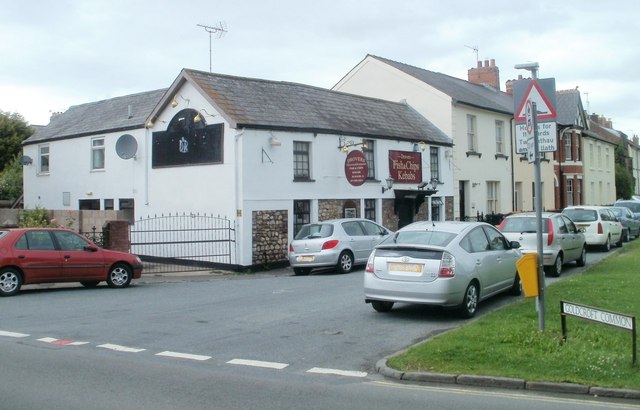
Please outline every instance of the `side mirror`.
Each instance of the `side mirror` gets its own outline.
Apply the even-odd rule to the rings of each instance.
[[[510,245],[511,249],[517,249],[521,247],[521,244],[517,241],[510,241]]]

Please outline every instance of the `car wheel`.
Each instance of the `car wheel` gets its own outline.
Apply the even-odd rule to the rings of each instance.
[[[339,256],[337,268],[340,273],[350,273],[353,268],[354,263],[353,256],[349,251],[343,251]]]
[[[605,252],[609,252],[611,249],[611,240],[610,236],[608,236],[604,245],[603,244],[603,249]]]
[[[550,276],[554,277],[558,277],[561,275],[563,262],[561,253],[560,255],[559,253],[555,260],[553,265],[547,267],[547,272]]]
[[[630,234],[629,229],[624,229],[622,232],[620,244],[622,244],[622,242],[629,242],[630,240]]]
[[[90,288],[94,288],[98,285],[99,281],[81,281],[83,282],[79,282],[85,287]]]
[[[373,300],[375,301],[371,301],[372,307],[378,312],[389,312],[392,308],[394,304],[394,302],[384,301],[377,301]]]
[[[294,275],[299,276],[304,276],[309,275],[309,274],[311,270],[310,268],[303,268],[297,267],[293,269],[294,271]]]
[[[0,296],[12,296],[18,293],[22,285],[23,280],[21,274],[16,270],[12,268],[5,268],[0,271]]]
[[[109,268],[109,273],[107,279],[107,283],[110,288],[123,288],[128,287],[130,283],[132,278],[132,273],[131,268],[127,265],[122,263],[118,263]]]
[[[460,315],[464,318],[470,318],[474,316],[477,310],[479,299],[479,291],[478,286],[476,282],[471,282],[468,286],[465,292],[462,305],[460,305],[459,310]]]
[[[518,296],[522,294],[522,283],[519,274],[516,273],[512,286],[509,293],[514,296]]]
[[[587,255],[586,246],[584,246],[581,253],[580,258],[576,260],[576,265],[579,267],[583,267],[586,265],[586,261]]]

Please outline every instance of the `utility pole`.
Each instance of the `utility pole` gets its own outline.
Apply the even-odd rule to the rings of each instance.
[[[227,31],[226,24],[220,21],[217,26],[210,26],[199,24],[196,25],[203,28],[209,33],[209,72],[212,72],[212,35],[215,34],[217,39],[221,38]]]

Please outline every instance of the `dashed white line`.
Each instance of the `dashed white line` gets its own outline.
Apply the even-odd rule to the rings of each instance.
[[[21,338],[30,336],[29,334],[25,334],[21,333],[4,331],[0,331],[0,336],[10,337],[17,338]]]
[[[103,344],[96,347],[98,347],[120,352],[125,352],[136,353],[141,352],[146,350],[147,349],[139,348],[134,348],[113,344]]]
[[[227,362],[229,364],[241,365],[257,367],[268,368],[274,369],[281,370],[289,366],[289,364],[273,362],[261,361],[253,360],[237,359],[233,359]]]
[[[157,352],[156,356],[162,356],[167,357],[187,359],[201,361],[205,361],[211,359],[211,356],[198,355],[192,354],[182,353],[169,351],[166,351],[158,353]]]
[[[314,367],[314,368],[307,370],[307,373],[323,374],[334,375],[363,378],[367,376],[367,372],[352,371],[348,371],[335,369],[321,368]]]
[[[89,344],[89,342],[83,342],[70,340],[58,339],[49,337],[45,337],[45,338],[36,339],[39,341],[55,345],[75,346]]]

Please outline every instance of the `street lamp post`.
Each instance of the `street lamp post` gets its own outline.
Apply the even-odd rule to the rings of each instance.
[[[545,280],[543,266],[543,247],[542,234],[543,230],[542,219],[541,177],[540,162],[539,139],[537,128],[537,110],[536,103],[532,101],[533,109],[533,131],[534,161],[535,207],[537,227],[537,255],[538,289],[537,306],[539,322],[539,331],[543,331],[545,326],[544,297]],[[534,82],[538,77],[539,63],[534,63],[517,64],[514,68],[527,70],[531,72]]]

